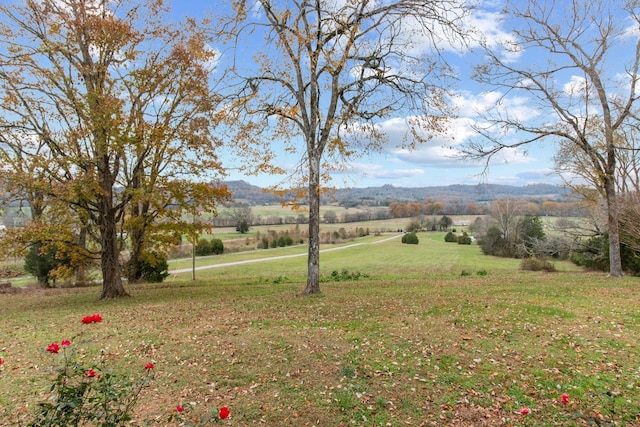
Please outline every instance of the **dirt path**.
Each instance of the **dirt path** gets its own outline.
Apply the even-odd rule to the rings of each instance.
[[[306,252],[298,254],[286,255],[239,261],[217,264],[195,267],[195,271],[205,270],[206,269],[219,268],[238,265],[270,261],[298,257],[307,256]],[[344,246],[321,250],[321,253],[339,250],[342,250],[363,245],[373,245],[381,243],[401,237],[403,234],[398,234],[387,238],[373,242],[367,243],[356,243]],[[173,270],[169,270],[169,274],[177,274],[188,273],[194,271],[193,267]]]

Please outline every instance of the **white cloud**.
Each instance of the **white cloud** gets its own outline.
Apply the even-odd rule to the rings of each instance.
[[[506,97],[503,93],[495,91],[490,91],[474,94],[468,91],[459,91],[452,101],[458,112],[462,116],[478,118],[489,114],[504,117],[509,117],[510,119],[523,122],[537,117],[541,114],[537,109],[532,107],[533,104],[530,99],[524,96],[516,96]]]
[[[334,172],[334,174],[360,175],[372,179],[394,180],[398,179],[419,177],[425,174],[425,170],[418,168],[408,168],[404,169],[400,168],[387,168],[384,164],[364,163],[353,163],[340,172]]]
[[[484,1],[466,18],[468,51],[484,46],[496,52],[498,52],[504,62],[509,63],[517,61],[522,55],[524,51],[522,47],[517,41],[513,34],[505,30],[503,25],[505,16],[497,9],[500,5],[495,5],[490,2]]]
[[[588,92],[589,88],[589,84],[586,78],[579,76],[573,75],[568,82],[563,85],[563,91],[568,97],[582,96]]]

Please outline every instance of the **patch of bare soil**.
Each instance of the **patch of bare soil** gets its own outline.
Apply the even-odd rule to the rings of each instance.
[[[494,406],[488,408],[474,405],[461,405],[456,408],[455,416],[450,425],[452,426],[465,427],[504,426],[508,424],[502,408]]]
[[[22,292],[23,290],[22,288],[18,288],[11,286],[13,285],[9,282],[3,282],[5,283],[0,283],[0,294],[16,294]]]

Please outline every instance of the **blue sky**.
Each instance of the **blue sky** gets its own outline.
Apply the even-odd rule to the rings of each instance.
[[[480,57],[477,53],[464,54],[449,52],[446,57],[458,72],[458,81],[455,87],[455,97],[450,100],[458,107],[458,117],[450,122],[447,136],[439,137],[410,151],[400,148],[394,142],[402,139],[403,129],[398,119],[389,120],[381,124],[389,136],[389,143],[382,152],[355,159],[342,172],[334,174],[334,185],[340,187],[365,187],[389,184],[400,187],[414,187],[459,184],[493,183],[520,186],[536,183],[562,184],[562,179],[553,170],[554,143],[550,141],[527,146],[524,150],[505,150],[495,157],[487,170],[483,162],[464,161],[456,157],[457,146],[478,137],[471,126],[481,120],[478,112],[490,110],[501,93],[479,86],[471,80],[473,66],[479,63]],[[484,34],[491,45],[511,38],[504,28],[498,9],[501,3],[484,1],[470,19],[468,24]],[[211,5],[217,2],[186,1],[175,1],[173,7],[175,16],[188,15],[201,17],[204,11],[213,9]],[[507,95],[505,107],[511,112],[516,111],[524,115],[537,115],[523,94]],[[283,180],[282,176],[247,176],[230,172],[227,179],[241,179],[262,187],[275,184]],[[285,170],[295,167],[300,158],[283,155],[276,159],[277,164]],[[541,59],[528,57],[526,51],[512,59],[525,65],[528,61]],[[567,75],[567,85],[576,77]]]

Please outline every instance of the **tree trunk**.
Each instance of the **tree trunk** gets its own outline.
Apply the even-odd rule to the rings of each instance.
[[[141,252],[140,245],[134,246],[134,242],[132,238],[132,247],[130,253],[130,257],[128,261],[126,270],[127,278],[129,284],[136,283],[140,281],[142,277],[142,271],[140,263],[140,258]]]
[[[107,299],[116,298],[128,295],[123,286],[121,274],[121,268],[119,258],[119,246],[117,240],[117,232],[116,221],[112,206],[113,202],[111,196],[111,192],[107,192],[107,195],[102,197],[101,210],[99,217],[100,223],[101,257],[101,264],[103,284],[103,290],[100,299]]]
[[[308,270],[307,285],[304,291],[304,295],[320,294],[320,272],[319,274],[320,249],[320,160],[319,156],[313,156],[309,155],[309,183],[308,187],[309,191],[309,236],[308,259]]]
[[[87,247],[87,228],[83,221],[80,227],[78,238],[78,247],[84,252]],[[76,284],[82,284],[86,283],[86,267],[83,261],[81,264],[75,267],[75,278]]]
[[[624,275],[622,267],[620,241],[618,209],[615,186],[615,181],[612,176],[605,178],[605,193],[607,209],[609,240],[609,256],[610,270],[609,275],[612,277],[620,277]]]
[[[144,246],[144,227],[140,224],[143,220],[139,219],[140,223],[136,223],[129,233],[129,238],[131,242],[131,246],[130,257],[127,266],[127,273],[128,283],[137,283],[142,277],[142,271],[140,261]]]

